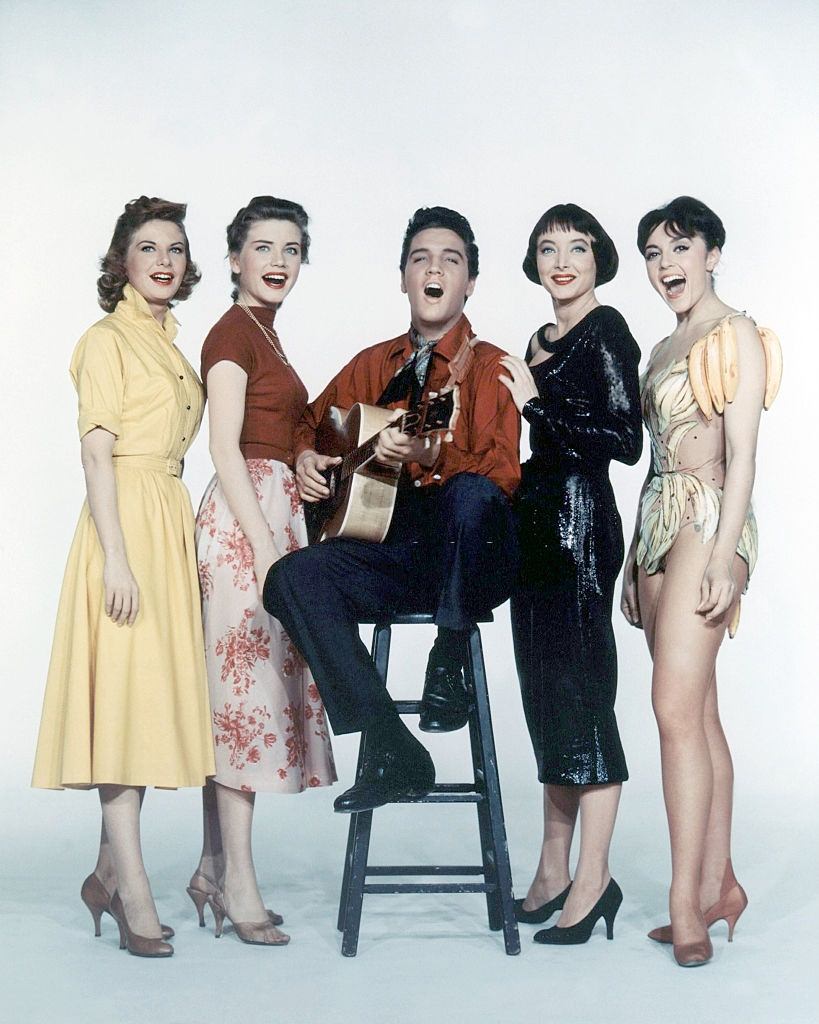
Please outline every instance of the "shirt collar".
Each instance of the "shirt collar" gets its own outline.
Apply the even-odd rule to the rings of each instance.
[[[145,299],[130,283],[125,283],[123,290],[123,297],[117,305],[116,312],[135,322],[149,320],[159,328],[163,330],[168,340],[172,342],[176,335],[179,325],[170,308],[166,313],[161,326],[153,315]]]
[[[463,313],[456,324],[444,335],[438,340],[432,351],[432,356],[439,355],[449,360],[455,356],[464,338],[475,336],[468,318]],[[390,352],[391,357],[403,353],[411,354],[412,346],[409,331],[394,340]]]

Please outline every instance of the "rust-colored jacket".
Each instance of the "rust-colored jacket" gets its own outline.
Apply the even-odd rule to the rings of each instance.
[[[478,342],[474,348],[474,360],[460,388],[460,414],[451,443],[442,442],[439,459],[429,469],[412,462],[406,467],[411,479],[419,485],[442,484],[458,473],[472,472],[489,478],[511,497],[520,482],[519,444],[520,418],[509,391],[497,378],[504,370],[498,363],[504,352],[488,342]],[[375,404],[394,375],[413,353],[409,332],[365,349],[350,361],[307,408],[295,434],[295,458],[304,450],[315,448],[316,429],[331,405],[346,409],[356,402]],[[425,391],[441,391],[449,376],[448,361],[455,356],[464,338],[474,336],[470,323],[463,315],[433,349]]]

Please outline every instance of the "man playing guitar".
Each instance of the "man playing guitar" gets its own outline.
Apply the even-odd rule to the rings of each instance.
[[[334,802],[337,812],[363,811],[405,796],[426,794],[434,784],[435,772],[429,753],[403,724],[359,636],[357,621],[392,612],[433,612],[439,631],[427,665],[420,728],[425,731],[450,731],[466,724],[467,704],[462,672],[467,632],[474,619],[507,599],[518,564],[509,500],[519,481],[519,416],[507,389],[499,383],[501,350],[481,340],[471,345],[472,360],[459,386],[460,414],[449,438],[408,436],[393,425],[379,431],[374,458],[382,464],[402,464],[395,510],[384,543],[338,536],[288,555],[273,564],[264,584],[264,606],[282,623],[311,668],[336,734],[367,730],[367,751],[361,779]],[[479,253],[468,220],[454,211],[435,206],[417,210],[406,230],[400,261],[402,291],[408,296],[411,314],[410,332],[364,350],[342,369],[307,410],[296,434],[296,476],[302,500],[311,504],[329,497],[325,472],[340,460],[315,451],[317,430],[332,406],[347,409],[356,402],[398,409],[413,408],[421,398],[444,388],[474,333],[462,309],[475,288]]]

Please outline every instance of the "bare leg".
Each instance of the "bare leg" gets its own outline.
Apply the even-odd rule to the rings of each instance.
[[[219,879],[227,912],[233,921],[244,923],[266,923],[272,936],[280,935],[279,930],[270,923],[259,891],[252,854],[251,838],[255,793],[232,789],[216,782],[215,786],[224,862],[224,873]]]
[[[540,859],[536,873],[523,904],[525,910],[535,910],[562,892],[570,884],[569,865],[569,856],[579,805],[580,792],[578,787],[553,785],[546,784],[544,788],[544,831]]]
[[[702,545],[697,531],[682,530],[667,558],[666,571],[657,590],[647,592],[645,597],[657,599],[653,608],[646,608],[641,590],[641,607],[649,621],[654,662],[652,699],[660,733],[663,785],[671,841],[672,869],[670,904],[675,943],[693,942],[701,938],[703,926],[700,903],[700,888],[714,785],[714,771],[705,724],[706,701],[713,682],[716,655],[723,638],[728,617],[717,623],[708,623],[694,612],[699,599],[699,587],[712,545]],[[734,568],[740,587],[744,579],[743,562]]]
[[[733,763],[719,715],[715,673],[706,698],[705,711],[705,729],[713,771],[713,792],[706,834],[700,892],[701,909],[707,910],[719,899],[726,866],[731,856],[731,833],[733,798]]]
[[[115,875],[116,886],[131,930],[136,934],[150,938],[161,938],[160,925],[142,857],[140,833],[140,811],[145,788],[110,785],[99,785],[99,793],[102,809],[106,844]]]
[[[611,879],[608,862],[609,850],[622,788],[621,784],[611,784],[580,787],[579,798],[580,825],[580,852],[572,888],[557,923],[557,927],[568,927],[582,919],[591,909],[600,897]]]

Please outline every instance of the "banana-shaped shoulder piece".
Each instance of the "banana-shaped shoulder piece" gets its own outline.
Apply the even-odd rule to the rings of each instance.
[[[731,317],[727,317],[693,345],[688,355],[688,371],[692,392],[704,416],[710,420],[715,410],[720,415],[724,410],[725,404],[734,401],[738,384],[738,345]],[[780,343],[775,333],[767,328],[757,328],[766,363],[766,385],[763,405],[766,410],[771,406],[779,389],[781,381],[783,363]]]

